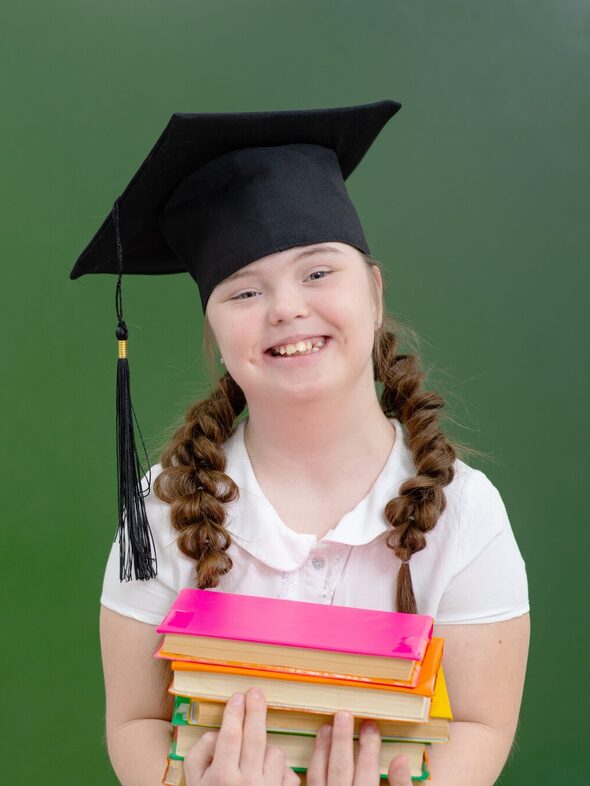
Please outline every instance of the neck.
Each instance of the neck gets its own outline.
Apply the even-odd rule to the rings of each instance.
[[[245,441],[249,456],[254,466],[269,468],[280,474],[292,473],[293,477],[309,476],[322,477],[366,461],[385,461],[393,446],[396,431],[381,410],[372,378],[360,382],[359,387],[338,396],[312,402],[303,401],[248,403],[248,420],[245,433]]]

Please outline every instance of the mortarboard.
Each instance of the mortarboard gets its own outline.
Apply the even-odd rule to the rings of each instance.
[[[120,563],[120,579],[150,579],[157,574],[155,550],[143,500],[148,491],[139,488],[142,471],[135,444],[133,420],[139,428],[131,402],[127,347],[128,332],[122,313],[121,274],[165,274],[189,272],[199,287],[203,311],[215,286],[238,269],[261,257],[295,246],[338,240],[370,254],[361,223],[344,184],[386,123],[402,106],[391,99],[369,104],[333,108],[235,113],[175,113],[148,155],[70,272],[71,280],[90,273],[117,274],[116,303],[119,356],[117,375],[117,445]]]

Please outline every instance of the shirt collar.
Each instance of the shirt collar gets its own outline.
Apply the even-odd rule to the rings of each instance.
[[[233,435],[223,444],[227,460],[226,473],[234,480],[240,490],[238,499],[227,505],[227,528],[235,540],[241,547],[265,564],[276,569],[286,571],[297,569],[307,560],[311,551],[319,542],[343,544],[352,546],[366,544],[390,529],[383,512],[386,502],[398,495],[401,484],[416,473],[411,452],[405,443],[401,423],[396,418],[389,419],[396,431],[394,446],[383,468],[369,492],[353,509],[344,515],[335,528],[328,531],[319,541],[315,535],[295,532],[284,524],[258,484],[244,441],[245,420],[241,421]]]

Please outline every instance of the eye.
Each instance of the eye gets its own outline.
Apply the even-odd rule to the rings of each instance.
[[[323,270],[318,270],[311,273],[308,277],[312,280],[319,280],[325,277],[331,273],[332,271],[321,269]]]
[[[230,299],[235,300],[244,300],[251,299],[254,295],[259,294],[255,291],[253,290],[249,290],[240,293]]]

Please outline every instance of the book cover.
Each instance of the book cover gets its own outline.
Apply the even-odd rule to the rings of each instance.
[[[434,692],[432,700],[430,715],[435,718],[444,718],[452,722],[453,718],[442,663],[436,673]]]
[[[180,695],[175,695],[173,708],[172,719],[171,721],[173,725],[180,725],[192,723],[191,718],[191,699]],[[221,715],[224,707],[220,704]]]
[[[375,690],[429,697],[433,696],[436,677],[442,659],[444,640],[437,637],[433,637],[428,648],[415,687],[394,686],[377,682],[366,682],[360,683],[354,680],[336,678],[329,676],[319,678],[305,674],[297,673],[271,672],[267,670],[187,661],[172,661],[173,672],[193,672],[223,674],[292,682],[300,682],[370,690]]]
[[[386,656],[419,661],[423,659],[433,631],[433,620],[432,616],[390,612],[221,592],[187,588],[180,591],[170,610],[157,630],[161,634],[170,633],[211,637],[361,654]]]

